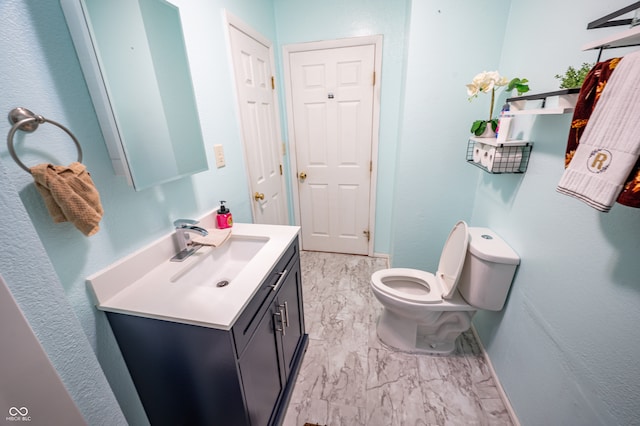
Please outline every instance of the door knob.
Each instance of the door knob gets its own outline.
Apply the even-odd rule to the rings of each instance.
[[[301,180],[305,180],[307,178],[307,174],[305,172],[301,172],[299,173],[299,177]]]
[[[255,192],[254,197],[254,198],[256,201],[260,200],[264,200],[264,195],[263,193]]]

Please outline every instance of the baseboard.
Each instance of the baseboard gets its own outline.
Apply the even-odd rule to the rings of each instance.
[[[474,336],[478,344],[488,366],[490,373],[493,378],[495,385],[502,400],[514,425],[515,426],[520,426],[519,421],[514,411],[497,375],[490,359],[485,349],[473,324],[472,323],[471,329]]]
[[[390,257],[388,254],[382,253],[372,253],[374,254],[370,257],[386,259],[387,267],[390,267]]]

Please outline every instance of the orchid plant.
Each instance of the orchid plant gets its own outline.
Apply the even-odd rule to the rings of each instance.
[[[528,80],[526,79],[514,78],[510,80],[505,77],[500,75],[498,71],[486,71],[476,75],[473,79],[471,83],[466,85],[467,89],[467,93],[470,101],[477,97],[481,93],[491,93],[490,111],[488,120],[475,120],[470,131],[477,136],[482,135],[490,124],[491,130],[495,132],[498,122],[498,118],[492,118],[493,115],[496,90],[506,86],[507,91],[517,90],[519,96],[529,91]]]

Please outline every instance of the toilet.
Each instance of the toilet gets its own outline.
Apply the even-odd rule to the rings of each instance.
[[[503,308],[520,258],[506,242],[488,228],[470,227],[463,221],[459,221],[453,228],[443,248],[436,273],[406,268],[394,268],[381,270],[372,274],[370,283],[373,294],[384,307],[377,324],[377,336],[386,345],[405,352],[447,355],[455,351],[455,341],[460,334],[470,328],[473,315],[479,309],[497,311]]]

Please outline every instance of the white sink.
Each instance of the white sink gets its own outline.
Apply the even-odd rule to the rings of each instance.
[[[87,282],[94,294],[97,308],[104,311],[129,314],[226,330],[231,329],[235,320],[252,297],[262,281],[272,269],[299,232],[299,227],[234,223],[231,236],[225,244],[218,248],[204,246],[182,262],[169,261],[176,252],[175,236],[173,232],[87,278]],[[204,227],[215,228],[215,209],[209,215],[199,220]],[[223,281],[228,281],[227,285],[220,287],[216,285]]]
[[[180,285],[184,284],[216,287],[222,287],[233,284],[233,280],[238,274],[253,258],[261,248],[265,246],[269,239],[265,237],[240,237],[232,236],[224,245],[204,253],[202,249],[189,256],[190,263],[170,278],[170,282]]]

